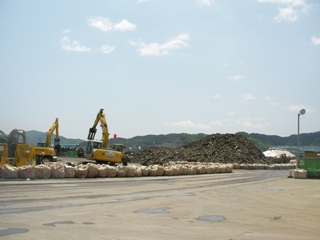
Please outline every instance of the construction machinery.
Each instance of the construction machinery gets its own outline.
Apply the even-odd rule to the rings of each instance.
[[[35,148],[35,152],[37,163],[38,164],[44,163],[42,162],[44,161],[48,161],[53,162],[57,161],[57,154],[59,157],[61,149],[59,134],[59,124],[58,119],[57,117],[55,121],[52,125],[47,134],[45,143],[38,143],[36,147]],[[56,132],[54,140],[54,147],[51,146],[51,138],[54,131]]]
[[[8,141],[7,136],[1,129],[0,131],[0,143],[6,143]]]
[[[8,153],[8,147],[7,143],[0,143],[0,167],[6,164],[7,163]]]
[[[32,145],[27,144],[26,139],[26,133],[24,130],[18,129],[13,129],[7,137],[7,150],[5,150],[6,146],[4,144],[4,152],[7,151],[8,153],[6,157],[6,161],[5,162],[11,165],[19,167],[19,166],[30,165],[34,165],[35,161],[34,146]]]
[[[109,134],[105,114],[103,113],[103,109],[100,109],[94,122],[93,126],[89,129],[89,133],[87,138],[88,140],[86,150],[86,160],[94,160],[98,163],[110,163],[108,164],[122,163],[126,166],[129,160],[127,156],[126,156],[124,152],[124,148],[125,148],[123,144],[114,144],[108,148]],[[99,121],[102,129],[102,141],[98,141],[94,140],[97,128]]]
[[[1,129],[0,131],[0,167],[6,164],[6,163],[8,156],[8,146],[7,142],[8,142],[7,136]]]
[[[7,160],[7,163],[17,167],[28,165],[35,165],[36,163],[35,148],[33,145],[27,144],[17,144],[16,150],[15,152],[15,156],[13,160],[13,162],[11,162]]]
[[[18,144],[27,144],[26,139],[26,133],[24,130],[18,129],[14,129],[8,134],[7,138],[8,150],[8,154],[9,158],[14,158],[16,152],[16,148]]]

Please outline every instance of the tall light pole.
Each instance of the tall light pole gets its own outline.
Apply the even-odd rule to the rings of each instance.
[[[306,111],[304,110],[306,109],[301,109],[299,113],[298,114],[298,131],[297,142],[298,152],[298,156],[297,160],[299,161],[300,153],[300,142],[299,138],[300,132],[300,115],[304,115]]]

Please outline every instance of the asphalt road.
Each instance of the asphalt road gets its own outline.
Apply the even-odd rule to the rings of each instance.
[[[287,178],[290,170],[250,170],[234,170],[234,173],[224,174],[193,175],[165,177],[109,178],[97,179],[64,179],[0,181],[0,239],[159,239],[291,239],[320,239],[319,223],[320,219],[320,187],[319,180]]]

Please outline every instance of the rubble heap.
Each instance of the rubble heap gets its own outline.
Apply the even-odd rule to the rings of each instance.
[[[149,165],[158,164],[163,165],[169,162],[174,161],[204,162],[225,163],[252,164],[257,163],[263,164],[267,163],[267,159],[261,151],[247,138],[240,134],[212,134],[198,141],[190,143],[178,148],[158,147],[151,147],[141,151],[132,156],[131,163],[139,163],[143,165]]]

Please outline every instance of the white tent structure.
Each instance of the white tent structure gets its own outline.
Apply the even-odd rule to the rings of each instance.
[[[272,148],[268,150],[263,152],[263,153],[266,157],[281,158],[281,156],[286,155],[286,157],[291,158],[297,157],[295,155],[288,151],[284,149],[280,149]]]

